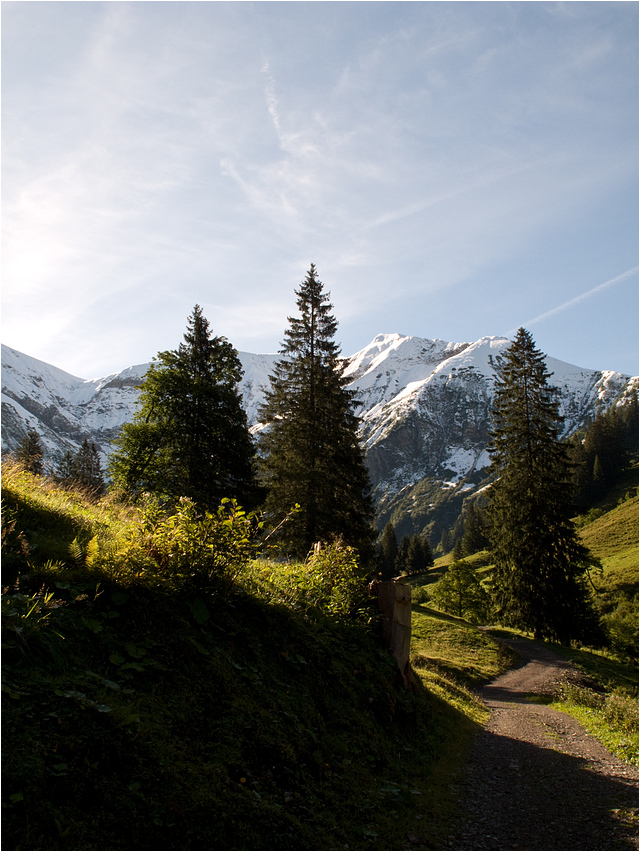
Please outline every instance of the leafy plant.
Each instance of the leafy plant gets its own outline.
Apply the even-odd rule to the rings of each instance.
[[[481,582],[474,568],[464,560],[451,562],[443,577],[436,583],[429,587],[428,594],[438,607],[459,617],[464,617],[474,623],[486,623],[491,613],[491,599]]]
[[[201,511],[190,498],[181,497],[174,512],[153,525],[152,535],[149,541],[150,553],[161,572],[179,585],[186,580],[198,586],[209,586],[221,581],[227,587],[255,554],[256,544],[255,535],[262,525],[256,514],[248,514],[232,499],[224,498],[216,512]]]
[[[33,594],[25,594],[18,591],[11,594],[7,593],[2,595],[2,647],[6,650],[15,648],[26,654],[35,654],[52,651],[58,640],[65,639],[58,631],[50,627],[49,621],[53,610],[60,605],[54,598],[54,592],[43,589]]]

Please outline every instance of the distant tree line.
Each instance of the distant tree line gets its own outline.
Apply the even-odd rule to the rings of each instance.
[[[383,581],[388,581],[395,577],[403,574],[409,576],[421,574],[434,564],[434,560],[430,544],[427,537],[418,534],[404,536],[398,545],[394,524],[389,520],[383,531],[377,549],[377,556],[378,570]]]
[[[574,468],[572,480],[574,487],[574,500],[578,508],[590,507],[601,498],[611,486],[618,481],[631,462],[638,454],[638,395],[634,394],[628,404],[611,407],[597,416],[587,427],[573,435],[570,440],[570,458]]]
[[[68,450],[55,468],[48,471],[54,480],[65,487],[79,488],[94,496],[102,495],[105,490],[105,480],[99,453],[95,443],[85,437],[79,449],[75,452]],[[43,475],[45,471],[45,454],[40,434],[33,428],[29,428],[15,451],[15,458],[26,470],[36,475]]]

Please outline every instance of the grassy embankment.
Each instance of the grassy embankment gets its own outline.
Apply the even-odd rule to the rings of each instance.
[[[194,583],[175,575],[182,556],[171,550],[188,526],[163,536],[140,512],[106,500],[94,503],[5,465],[3,471],[3,568],[12,578],[3,595],[3,808],[5,849],[369,849],[439,848],[452,806],[450,784],[483,713],[469,687],[496,674],[505,663],[496,645],[466,624],[416,606],[413,660],[419,675],[414,693],[401,689],[393,661],[380,643],[374,603],[362,603],[357,619],[347,614],[331,580],[332,565],[319,569],[247,559],[225,565],[225,582]],[[17,588],[11,574],[21,572]]]

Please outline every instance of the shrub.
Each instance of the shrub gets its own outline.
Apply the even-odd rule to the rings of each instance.
[[[207,587],[223,585],[226,589],[256,553],[255,533],[262,525],[255,514],[247,515],[235,500],[224,498],[216,512],[202,511],[188,497],[179,498],[175,511],[170,515],[158,520],[156,508],[152,506],[143,517],[143,528],[147,535],[150,553],[160,573],[178,586],[187,582],[190,586]]]
[[[620,601],[612,612],[603,616],[601,622],[608,640],[608,644],[612,651],[622,659],[638,660],[638,640],[639,636],[638,621],[638,594],[631,600],[625,598]]]
[[[355,612],[364,601],[365,587],[365,578],[359,567],[357,550],[345,544],[340,538],[332,543],[311,552],[307,560],[307,572],[318,595],[317,603],[325,607],[328,611],[336,614],[345,615]]]

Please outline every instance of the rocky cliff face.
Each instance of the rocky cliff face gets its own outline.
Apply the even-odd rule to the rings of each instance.
[[[487,447],[495,372],[492,362],[511,342],[504,338],[486,337],[474,343],[448,343],[394,335],[380,335],[366,348],[349,359],[345,374],[353,377],[352,385],[361,400],[362,437],[375,495],[379,501],[390,498],[426,477],[442,481],[452,487],[467,481],[479,482],[489,461]],[[622,402],[638,386],[638,380],[618,373],[585,370],[548,357],[548,368],[553,374],[550,382],[559,388],[561,413],[564,418],[564,436],[569,435],[594,416],[598,409]]]
[[[483,479],[489,459],[486,449],[489,429],[494,375],[492,360],[510,344],[506,338],[486,337],[474,343],[456,343],[390,334],[377,336],[370,345],[345,360],[345,372],[358,396],[362,439],[374,491],[382,511],[426,480],[457,491],[472,488]],[[3,345],[2,350],[2,451],[15,449],[29,427],[39,431],[49,460],[54,466],[67,449],[77,449],[85,436],[94,441],[105,459],[122,424],[133,419],[140,382],[150,364],[137,365],[97,380],[83,380]],[[569,435],[595,415],[597,409],[623,403],[638,387],[638,379],[612,372],[585,370],[548,357],[551,382],[559,388],[565,435]],[[276,356],[239,353],[245,374],[240,389],[250,425],[256,425],[258,407]]]

